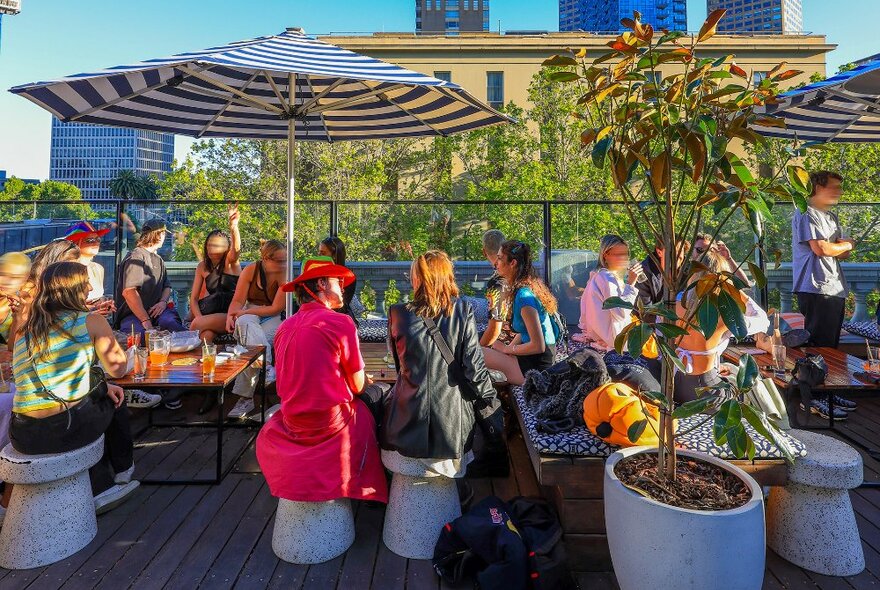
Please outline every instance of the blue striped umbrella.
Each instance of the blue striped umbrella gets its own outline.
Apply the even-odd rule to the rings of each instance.
[[[768,105],[759,111],[785,120],[786,128],[759,126],[752,127],[758,132],[769,137],[796,139],[803,142],[880,142],[880,60],[874,60],[822,81],[779,95],[780,104]]]
[[[451,135],[511,121],[457,85],[365,56],[307,36],[299,29],[289,29],[280,34],[103,70],[14,87],[10,90],[48,110],[62,121],[90,123],[204,137],[289,140],[288,163],[288,252],[291,265],[293,260],[294,140],[341,141]]]

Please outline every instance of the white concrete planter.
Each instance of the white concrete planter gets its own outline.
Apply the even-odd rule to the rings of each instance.
[[[765,528],[762,490],[755,480],[739,468],[719,459],[697,452],[677,450],[680,455],[702,459],[735,474],[747,483],[752,492],[751,500],[740,508],[723,511],[704,511],[676,508],[647,498],[623,486],[614,473],[614,466],[625,457],[657,449],[650,447],[634,447],[615,452],[606,462],[604,480],[604,497],[607,534],[615,574],[621,590],[640,590],[648,587],[654,590],[758,590],[762,588],[765,566]]]

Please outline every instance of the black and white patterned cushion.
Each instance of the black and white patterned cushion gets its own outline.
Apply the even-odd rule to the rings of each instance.
[[[360,319],[365,317],[366,310],[363,304],[357,295],[354,295],[349,305],[353,315],[360,321]]]
[[[875,321],[867,321],[863,322],[843,322],[843,329],[851,334],[873,341],[880,341],[880,327]]]
[[[476,322],[478,326],[488,324],[489,316],[488,299],[470,296],[461,296],[462,300],[470,303],[473,310]]]
[[[388,332],[386,319],[364,319],[359,321],[358,330],[358,337],[361,342],[369,342],[373,343],[386,341]]]
[[[527,432],[538,452],[552,454],[597,457],[604,458],[617,450],[618,446],[610,445],[594,435],[584,426],[579,426],[567,432],[552,434],[539,433],[537,429],[537,420],[524,401],[521,388],[515,387],[512,392]],[[736,458],[726,445],[719,445],[714,442],[712,431],[712,421],[708,420],[695,430],[679,436],[678,441],[684,448],[704,452],[713,456],[728,460]],[[750,425],[746,424],[746,429],[756,445],[756,458],[767,459],[782,459],[783,455],[772,442],[758,435]],[[698,415],[678,421],[679,432],[689,430],[705,419],[705,415]],[[801,442],[785,434],[785,439],[791,446],[794,456],[801,457],[806,455],[806,448]]]

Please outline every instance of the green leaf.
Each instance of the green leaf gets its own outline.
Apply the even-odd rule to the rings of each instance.
[[[614,347],[615,351],[619,354],[623,354],[623,350],[626,344],[626,340],[630,331],[634,328],[636,324],[632,323],[623,328],[619,334],[615,338],[614,343]]]
[[[681,31],[674,31],[665,34],[660,37],[657,43],[662,44],[678,39],[686,35]]]
[[[781,451],[788,462],[794,462],[794,457],[790,445],[785,442],[778,428],[771,423],[763,412],[760,412],[748,404],[741,404],[741,409],[743,416],[756,432],[768,440],[772,441],[777,448]]]
[[[620,308],[634,310],[635,308],[633,304],[628,302],[617,296],[613,296],[615,297],[610,297],[604,300],[603,305],[603,309],[611,309]]]
[[[660,351],[664,356],[665,359],[673,364],[680,372],[685,373],[687,372],[685,365],[668,343],[662,340],[658,340],[658,347]]]
[[[737,156],[733,154],[728,154],[727,158],[731,165],[732,170],[744,185],[748,186],[754,184],[755,180],[751,172],[743,161]]]
[[[807,199],[805,195],[800,193],[794,193],[792,197],[793,202],[798,209],[801,213],[806,213],[808,207],[808,203]]]
[[[730,295],[725,291],[721,291],[717,298],[718,304],[718,312],[728,330],[739,340],[745,338],[748,334],[744,316],[739,306]]]
[[[662,303],[649,305],[644,307],[644,312],[647,314],[651,314],[668,319],[672,321],[676,321],[679,319],[676,313],[666,305]]]
[[[718,71],[713,71],[709,73],[708,78],[713,79],[726,79],[734,77],[731,73],[725,70],[716,70]]]
[[[548,75],[548,79],[554,82],[569,82],[579,80],[581,77],[577,74],[573,72],[567,71],[556,71],[558,72],[553,72]]]
[[[686,329],[674,324],[666,323],[656,323],[652,326],[661,333],[665,337],[669,339],[675,338],[689,334]]]
[[[609,135],[594,145],[592,152],[592,156],[593,164],[598,168],[603,168],[605,163],[606,158],[611,146],[613,137]]]
[[[748,354],[744,354],[740,358],[738,365],[738,370],[736,378],[738,389],[747,391],[752,389],[757,378],[760,374],[758,366],[752,355]]]
[[[645,69],[653,67],[659,64],[659,54],[652,52],[647,54],[638,61],[636,65],[637,69]]]
[[[630,331],[627,337],[627,350],[632,358],[638,358],[641,356],[642,348],[651,336],[653,332],[649,324],[639,324]]]
[[[741,419],[742,415],[740,404],[733,398],[722,403],[714,417],[713,430],[713,437],[718,444],[729,443],[729,437],[738,429],[743,430]],[[742,455],[737,452],[731,444],[731,450],[733,450],[738,457]]]
[[[705,396],[684,403],[675,408],[672,415],[674,419],[680,420],[700,413],[704,413],[708,407],[709,407],[718,400],[718,396]]]
[[[542,66],[577,66],[578,64],[577,60],[572,57],[568,56],[560,55],[555,55],[543,61]]]
[[[663,393],[656,391],[641,391],[640,394],[643,397],[647,398],[658,405],[662,407],[668,407],[668,402],[667,397]]]
[[[748,266],[751,274],[755,281],[756,286],[760,289],[764,288],[767,284],[767,279],[764,273],[758,265],[751,261],[747,261]]]
[[[636,421],[631,424],[627,431],[627,436],[630,442],[634,443],[638,441],[644,432],[648,424],[646,419]]]
[[[803,167],[795,165],[788,165],[786,169],[788,178],[792,186],[802,193],[810,193],[810,184],[809,174]]]
[[[716,302],[710,297],[706,297],[700,304],[697,311],[697,323],[700,331],[706,339],[710,339],[717,329],[719,317],[719,311]]]

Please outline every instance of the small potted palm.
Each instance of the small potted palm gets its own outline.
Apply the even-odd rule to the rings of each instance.
[[[733,269],[714,271],[699,262],[686,263],[680,252],[707,230],[714,242],[731,219],[742,219],[758,238],[739,266],[747,265],[758,287],[767,283],[761,268],[749,260],[762,246],[760,224],[778,199],[792,200],[805,209],[809,182],[806,170],[787,161],[772,177],[757,176],[736,153],[735,145],[764,143],[751,126],[783,126],[783,121],[756,113],[755,108],[773,102],[780,83],[800,74],[780,64],[755,85],[730,55],[716,58],[700,57],[700,45],[713,36],[724,10],[712,11],[697,35],[655,30],[636,13],[622,22],[627,31],[609,43],[609,52],[589,61],[584,50],[554,56],[544,62],[551,80],[576,85],[582,90],[573,124],[580,126],[582,145],[595,165],[609,171],[639,243],[647,253],[662,243],[664,260],[655,261],[662,270],[665,298],[655,305],[630,304],[618,298],[608,298],[604,306],[632,308],[634,321],[616,338],[616,350],[637,356],[652,337],[662,357],[661,392],[639,392],[646,417],[632,424],[627,438],[636,442],[647,427],[656,429],[659,443],[657,448],[635,447],[616,452],[607,462],[604,488],[607,534],[619,587],[759,589],[762,585],[765,553],[763,500],[760,487],[744,470],[706,454],[680,450],[676,445],[676,420],[711,422],[715,443],[727,445],[737,457],[754,458],[753,432],[776,443],[790,461],[792,457],[779,429],[744,399],[760,373],[751,355],[741,359],[735,382],[703,392],[695,400],[677,405],[673,399],[674,370],[686,371],[676,352],[678,341],[696,329],[708,339],[723,326],[736,338],[746,337],[744,284]],[[676,305],[679,292],[691,305]],[[659,421],[646,418],[659,413]]]

